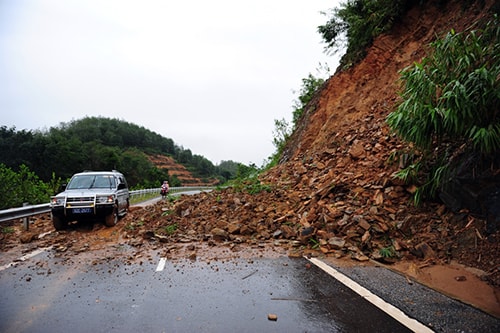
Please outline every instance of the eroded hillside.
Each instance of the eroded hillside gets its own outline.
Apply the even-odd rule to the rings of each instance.
[[[206,180],[195,177],[184,165],[178,163],[171,157],[163,155],[158,154],[149,156],[150,161],[159,169],[164,169],[168,170],[169,177],[175,176],[181,182],[182,186],[205,186],[216,185],[219,180],[215,179]]]

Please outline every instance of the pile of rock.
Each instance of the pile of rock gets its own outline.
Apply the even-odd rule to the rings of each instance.
[[[427,204],[416,208],[412,200],[413,186],[406,186],[392,176],[404,162],[404,158],[396,158],[401,147],[396,138],[390,134],[383,121],[368,117],[332,137],[333,144],[320,153],[316,152],[310,156],[301,155],[274,168],[261,177],[260,182],[267,185],[261,192],[253,194],[229,188],[192,196],[182,196],[173,203],[163,201],[148,209],[134,212],[127,217],[129,224],[141,221],[140,227],[128,231],[128,238],[133,239],[144,237],[165,242],[188,241],[208,241],[211,245],[268,242],[287,248],[290,255],[301,255],[307,250],[338,257],[349,256],[357,260],[373,259],[389,263],[402,258],[433,260],[466,260],[468,265],[475,261],[472,248],[487,242],[484,233],[484,222],[465,213],[454,214],[441,204]],[[493,252],[490,277],[498,283],[500,274],[496,264],[498,260]]]

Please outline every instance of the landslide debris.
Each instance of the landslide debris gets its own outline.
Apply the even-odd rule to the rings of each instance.
[[[465,11],[460,1],[450,1],[440,6],[416,6],[389,33],[377,38],[362,62],[330,78],[306,111],[284,152],[280,164],[261,176],[261,181],[272,189],[252,195],[230,189],[182,198],[170,207],[161,202],[155,207],[156,215],[150,217],[158,223],[150,229],[154,234],[162,235],[161,227],[176,225],[179,234],[192,236],[215,244],[229,242],[233,244],[267,242],[285,247],[290,255],[301,255],[305,251],[316,251],[321,254],[362,260],[372,259],[387,263],[399,260],[420,260],[422,265],[455,261],[483,271],[482,278],[496,286],[500,286],[500,232],[486,233],[486,221],[464,210],[455,213],[439,202],[429,202],[419,207],[414,206],[411,195],[416,189],[400,182],[392,176],[405,163],[400,151],[407,146],[390,132],[385,120],[398,100],[398,79],[400,70],[425,56],[427,45],[438,36],[452,30],[461,31],[486,14],[495,2],[476,3]]]

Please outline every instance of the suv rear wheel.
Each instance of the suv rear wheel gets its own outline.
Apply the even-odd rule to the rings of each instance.
[[[113,208],[113,209],[112,213],[106,216],[104,222],[107,227],[111,227],[116,225],[118,220],[118,209],[116,203]]]

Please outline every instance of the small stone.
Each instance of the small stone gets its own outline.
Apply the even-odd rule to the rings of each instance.
[[[276,314],[268,314],[268,320],[273,321],[277,321],[278,318]]]
[[[154,231],[148,230],[149,231],[145,231],[142,233],[142,237],[145,239],[153,239],[155,236]]]
[[[355,252],[357,253],[353,253],[351,257],[352,259],[362,262],[367,261],[370,259],[367,256],[361,253]]]
[[[35,239],[36,237],[36,235],[32,233],[25,233],[20,236],[20,239],[21,243],[29,243]]]
[[[277,230],[273,233],[272,237],[275,238],[277,238],[282,235],[283,232],[281,230]]]
[[[364,219],[362,218],[361,217],[358,221],[358,225],[365,230],[369,230],[371,226],[371,224]]]
[[[166,236],[158,234],[155,234],[155,238],[157,238],[160,242],[164,243],[168,242],[169,238]]]
[[[362,143],[356,140],[350,148],[349,151],[349,155],[354,159],[360,159],[364,157],[365,153],[365,149]]]
[[[224,230],[220,228],[215,228],[211,230],[211,233],[214,240],[222,241],[227,239],[228,235],[228,233]]]
[[[333,249],[338,249],[336,250],[342,249],[345,245],[345,240],[341,239],[343,238],[335,237],[333,237],[328,240],[328,242],[329,246]]]
[[[240,225],[237,223],[230,223],[228,226],[228,233],[231,234],[238,234],[240,231]]]
[[[299,258],[303,257],[303,251],[296,250],[292,250],[288,252],[288,257],[293,258]]]
[[[287,225],[281,225],[279,230],[282,232],[282,236],[287,239],[289,239],[295,236],[296,236],[296,231],[291,227]]]
[[[366,230],[361,239],[361,240],[363,244],[368,243],[366,242],[370,239],[371,235],[369,231],[370,230]]]
[[[422,256],[425,259],[435,258],[436,256],[435,252],[433,250],[426,242],[423,242],[414,247]]]

